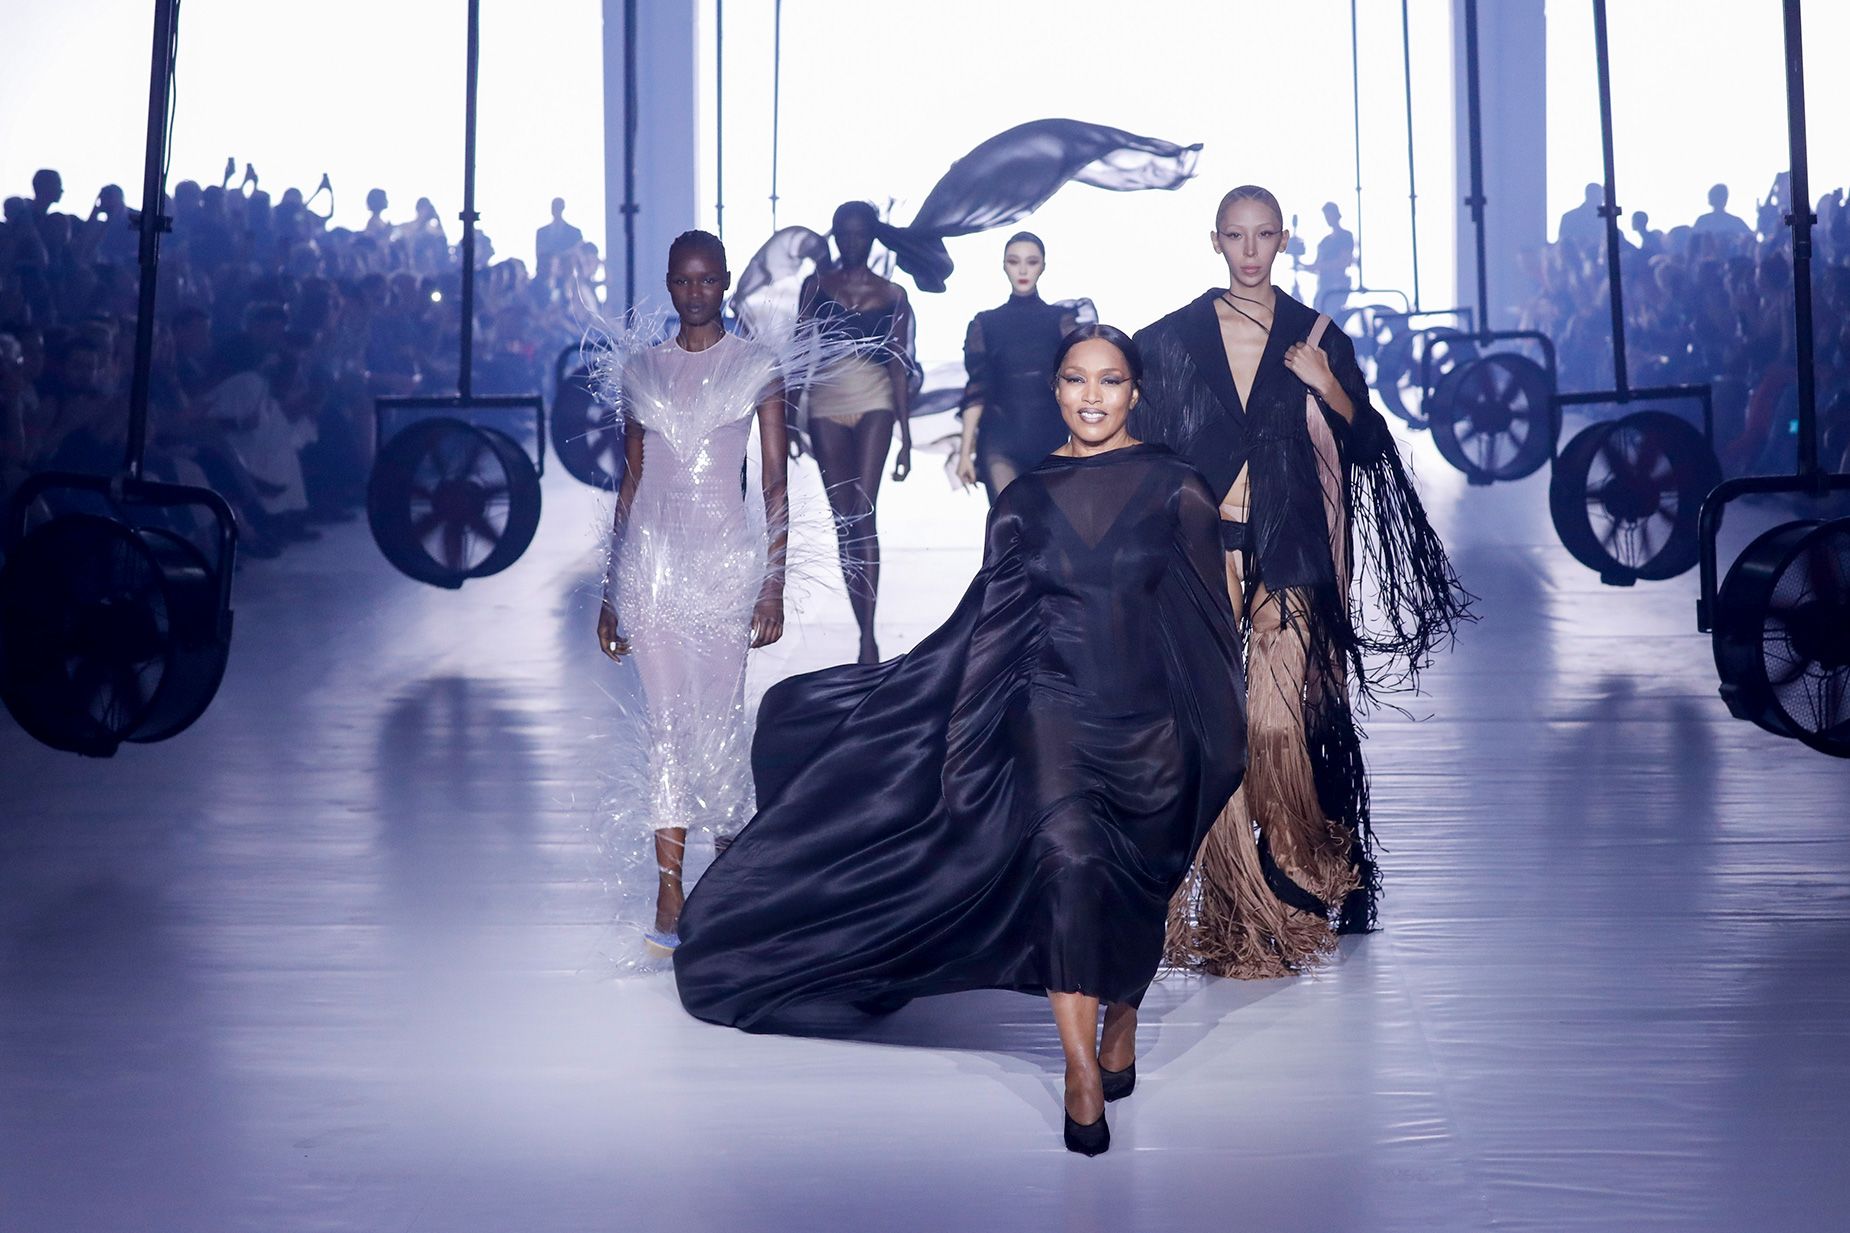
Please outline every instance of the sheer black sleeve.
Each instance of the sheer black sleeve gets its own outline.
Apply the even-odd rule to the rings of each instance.
[[[966,383],[959,407],[959,413],[972,406],[987,406],[988,378],[987,355],[981,315],[972,318],[967,330],[964,346],[964,363],[966,371]]]

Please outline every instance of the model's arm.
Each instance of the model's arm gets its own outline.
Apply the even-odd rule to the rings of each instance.
[[[910,472],[912,443],[910,422],[911,374],[911,359],[914,348],[914,318],[904,289],[896,286],[897,299],[893,329],[893,346],[889,346],[886,367],[892,385],[900,445],[893,472],[894,481],[904,480]]]
[[[331,221],[335,208],[335,196],[330,177],[325,171],[315,192],[304,205],[305,211],[317,218],[325,225]],[[318,214],[311,208],[313,201],[320,195],[322,191],[326,191],[328,199],[325,214]]]
[[[752,614],[750,646],[758,648],[778,641],[783,633],[785,581],[789,526],[787,487],[787,392],[780,380],[757,407],[761,447],[761,480],[766,517],[767,557],[764,580]]]
[[[1321,346],[1312,346],[1307,340],[1292,344],[1285,354],[1285,362],[1289,370],[1298,377],[1318,400],[1348,423],[1354,424],[1357,406],[1333,370],[1331,355]],[[1332,326],[1326,332],[1326,339],[1332,334],[1348,339]]]
[[[975,317],[969,325],[964,346],[964,358],[967,378],[961,405],[960,416],[962,432],[956,471],[959,481],[967,486],[976,483],[975,456],[978,427],[984,408],[986,377],[986,351],[980,317]]]
[[[599,647],[611,659],[618,660],[631,649],[621,634],[614,599],[614,579],[617,553],[624,537],[636,489],[644,464],[644,427],[633,418],[625,421],[625,473],[619,489],[613,520],[609,572],[597,623]]]
[[[812,273],[806,277],[800,288],[798,300],[798,321],[815,320],[815,305],[820,293],[820,280],[818,274]]]

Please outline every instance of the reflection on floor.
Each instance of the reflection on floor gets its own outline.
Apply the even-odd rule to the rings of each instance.
[[[1113,1109],[1114,1150],[1094,1161],[1068,1155],[1058,1140],[1059,1055],[1044,1004],[1012,994],[973,995],[911,1006],[860,1042],[751,1038],[689,1021],[664,975],[617,978],[611,961],[635,941],[618,933],[587,827],[598,787],[598,717],[621,675],[598,657],[591,632],[596,496],[554,474],[539,542],[506,574],[445,594],[393,575],[357,523],[240,577],[233,665],[215,707],[182,738],[96,763],[54,754],[0,728],[0,1227],[9,1230],[1032,1230],[1769,1230],[1827,1225],[1850,1201],[1842,1111],[1850,1101],[1850,768],[1727,718],[1693,620],[1694,579],[1613,591],[1569,560],[1547,530],[1544,479],[1467,493],[1421,441],[1414,459],[1484,613],[1406,716],[1377,715],[1368,748],[1386,857],[1385,925],[1317,976],[1292,982],[1167,981],[1147,1003],[1138,1095]],[[948,611],[974,566],[983,505],[928,467],[886,493],[883,649],[901,652]],[[845,603],[815,595],[788,639],[754,664],[755,683],[835,659],[852,646]]]

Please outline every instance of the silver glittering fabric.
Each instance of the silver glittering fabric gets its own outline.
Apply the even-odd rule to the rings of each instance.
[[[729,333],[706,351],[687,352],[674,339],[629,351],[610,372],[620,413],[644,426],[644,462],[624,530],[614,548],[610,596],[635,658],[645,712],[646,778],[629,807],[650,828],[681,827],[724,834],[738,829],[750,812],[751,792],[744,696],[745,666],[752,610],[770,566],[762,503],[748,503],[743,471],[754,409],[778,380],[777,356],[765,346]]]

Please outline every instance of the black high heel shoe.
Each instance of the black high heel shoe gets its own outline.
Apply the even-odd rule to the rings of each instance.
[[[1103,1095],[1105,1102],[1111,1102],[1130,1096],[1134,1090],[1136,1082],[1136,1065],[1134,1060],[1125,1069],[1114,1071],[1100,1066]]]
[[[1068,1114],[1064,1114],[1064,1139],[1067,1150],[1093,1157],[1103,1153],[1110,1148],[1110,1134],[1105,1115],[1101,1112],[1099,1118],[1090,1124],[1080,1125]]]

